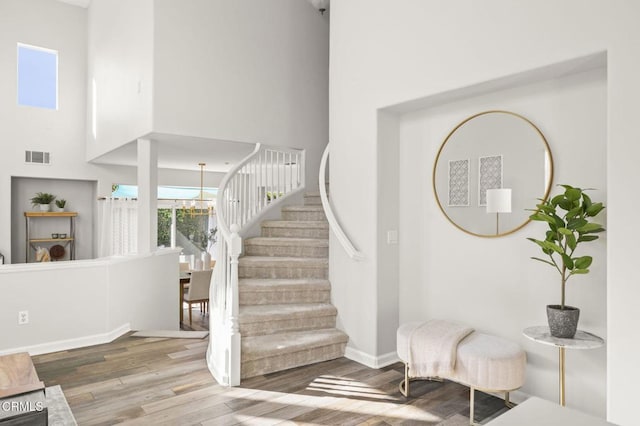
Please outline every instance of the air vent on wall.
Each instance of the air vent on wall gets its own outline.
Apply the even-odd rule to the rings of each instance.
[[[41,151],[30,151],[26,150],[25,153],[25,162],[31,164],[50,164],[50,153]]]

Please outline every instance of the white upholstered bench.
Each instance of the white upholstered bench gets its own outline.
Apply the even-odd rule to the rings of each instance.
[[[424,323],[418,322],[412,322],[401,325],[397,331],[397,349],[398,355],[405,365],[405,378],[400,384],[400,392],[407,398],[410,393],[410,380],[447,379],[468,386],[470,390],[470,424],[474,426],[474,391],[478,390],[486,392],[505,392],[505,405],[511,407],[509,400],[509,392],[518,389],[523,385],[525,377],[526,356],[524,351],[515,343],[503,338],[477,332],[473,332],[459,342],[457,349],[455,366],[452,374],[445,377],[432,378],[428,377],[413,377],[409,368],[409,343],[410,337],[414,330]]]

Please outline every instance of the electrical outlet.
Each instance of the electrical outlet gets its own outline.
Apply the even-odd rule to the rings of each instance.
[[[18,314],[18,325],[24,325],[29,323],[29,312],[27,311],[19,311]]]

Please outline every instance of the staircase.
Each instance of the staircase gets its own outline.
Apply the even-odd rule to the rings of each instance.
[[[249,238],[244,241],[244,256],[239,259],[239,326],[242,337],[241,348],[241,377],[246,378],[342,357],[348,340],[347,335],[335,328],[337,311],[330,303],[330,284],[328,280],[328,238],[329,228],[318,194],[306,194],[303,206],[287,206],[282,208],[282,220],[262,222],[262,237]]]

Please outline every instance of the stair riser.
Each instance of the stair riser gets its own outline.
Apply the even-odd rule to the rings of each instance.
[[[305,196],[304,199],[304,205],[322,205],[320,196]]]
[[[312,258],[328,257],[328,247],[307,246],[301,245],[257,245],[246,243],[245,246],[245,255],[256,256],[266,256],[289,257],[314,257]]]
[[[327,316],[311,316],[299,318],[273,320],[245,323],[240,322],[240,332],[242,336],[254,336],[288,332],[293,331],[309,330],[330,328],[334,328],[336,324],[336,314]]]
[[[308,267],[304,268],[300,267],[278,267],[242,266],[239,267],[239,278],[268,278],[279,279],[316,278],[327,279],[328,275],[327,267]]]
[[[326,217],[323,211],[282,211],[282,220],[299,221],[326,221]]]
[[[241,291],[239,295],[239,302],[240,306],[251,305],[288,304],[307,303],[330,303],[330,291],[304,291],[292,291],[250,292],[245,292]]]
[[[262,227],[262,237],[278,237],[301,238],[308,238],[329,239],[329,228],[307,228],[303,227],[297,228],[273,227]]]
[[[296,352],[283,356],[281,355],[254,360],[242,362],[241,366],[242,378],[247,378],[301,366],[330,360],[339,358],[343,356],[345,351],[346,343],[323,346]]]

